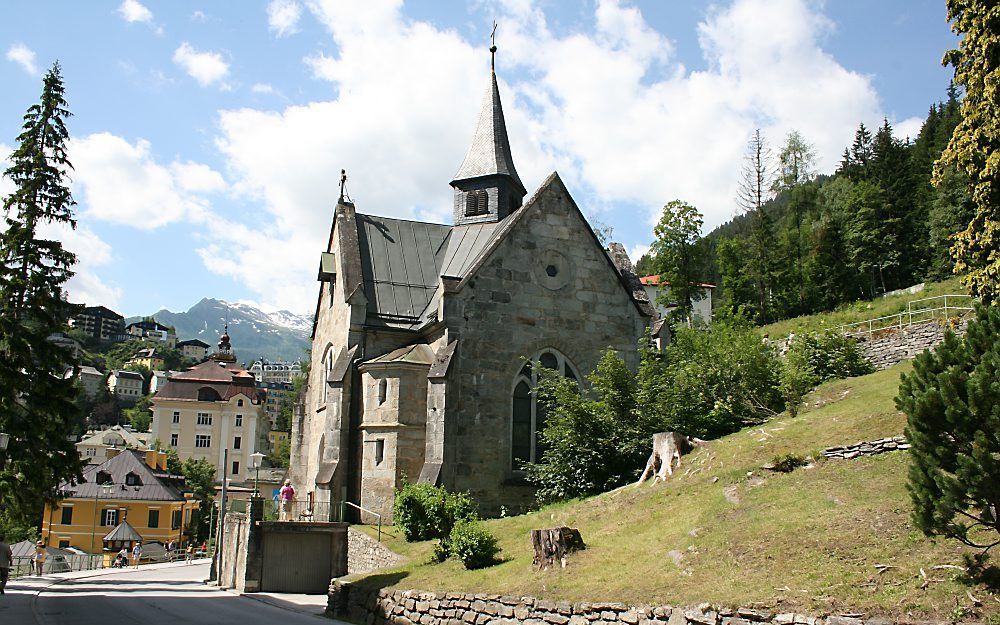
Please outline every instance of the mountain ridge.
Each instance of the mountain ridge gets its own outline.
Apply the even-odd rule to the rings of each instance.
[[[205,297],[186,311],[178,312],[162,309],[150,316],[163,325],[174,326],[179,340],[199,339],[214,347],[227,323],[233,350],[239,360],[249,362],[258,358],[274,360],[304,360],[308,358],[312,318],[285,310],[267,313],[252,305]],[[127,324],[145,317],[135,317],[125,320]]]

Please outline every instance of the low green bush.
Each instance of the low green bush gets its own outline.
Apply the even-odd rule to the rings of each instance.
[[[443,488],[427,484],[411,484],[407,483],[396,492],[394,504],[394,522],[402,531],[405,538],[408,542],[447,538],[457,521],[478,518],[476,504],[467,493],[452,493]]]
[[[790,454],[778,455],[772,461],[772,470],[784,473],[789,473],[800,467],[804,466],[809,463],[805,457],[789,453]]]
[[[497,540],[482,523],[477,520],[462,520],[455,523],[449,538],[447,548],[452,556],[462,561],[466,569],[475,569],[484,568],[497,563],[500,550]]]

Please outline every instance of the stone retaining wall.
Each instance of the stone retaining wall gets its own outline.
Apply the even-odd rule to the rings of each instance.
[[[348,574],[366,572],[381,568],[391,567],[402,563],[406,559],[385,547],[382,543],[362,532],[353,528],[348,528]]]
[[[554,625],[850,625],[867,625],[864,620],[850,616],[831,615],[820,617],[743,608],[732,610],[703,604],[694,608],[664,607],[633,607],[618,603],[577,603],[548,601],[531,598],[480,594],[430,593],[408,590],[369,590],[334,580],[331,586],[327,617],[346,618],[364,625]],[[886,619],[872,619],[871,624],[885,625]]]
[[[959,337],[965,334],[968,322],[968,318],[957,322],[954,326],[936,321],[912,325],[901,330],[882,331],[869,338],[866,334],[858,338],[858,346],[863,356],[878,370],[887,368],[905,360],[911,359],[926,349],[934,347],[943,341],[946,329],[952,329]]]
[[[857,457],[878,455],[886,452],[909,449],[910,445],[904,436],[897,436],[866,442],[860,442],[853,445],[831,447],[824,450],[823,455],[828,458],[851,459]]]

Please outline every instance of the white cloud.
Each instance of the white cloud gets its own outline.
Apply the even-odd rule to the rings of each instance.
[[[187,42],[183,42],[176,50],[173,56],[173,61],[181,67],[202,86],[208,86],[218,83],[225,88],[225,84],[221,83],[229,74],[229,65],[219,52],[199,52]]]
[[[205,22],[208,18],[207,14],[200,10],[196,10],[192,12],[189,19],[194,22]]]
[[[908,139],[915,141],[925,120],[919,117],[911,117],[893,124],[893,132],[896,137],[902,140]]]
[[[275,31],[278,37],[287,36],[298,32],[298,23],[300,19],[302,11],[301,5],[295,0],[271,0],[267,7],[268,22],[270,30]]]
[[[20,65],[24,71],[33,76],[38,75],[39,71],[36,62],[36,53],[22,43],[18,43],[11,46],[6,53],[7,60],[14,62]]]
[[[530,193],[555,168],[578,197],[590,197],[583,210],[611,224],[640,220],[652,225],[664,203],[677,197],[695,204],[705,215],[706,230],[732,217],[736,182],[747,139],[756,126],[776,145],[793,128],[816,146],[820,171],[831,171],[859,122],[878,124],[883,113],[870,77],[843,68],[821,45],[833,25],[810,0],[734,0],[722,8],[711,9],[697,30],[707,68],[692,72],[675,58],[673,42],[648,24],[639,10],[612,0],[598,1],[590,25],[567,32],[550,30],[544,11],[528,1],[510,0],[501,8],[503,31],[497,62],[508,128],[518,169]],[[400,2],[341,2],[314,0],[306,4],[332,36],[336,54],[313,53],[304,60],[316,78],[331,82],[336,96],[274,112],[245,109],[221,111],[219,144],[237,193],[261,201],[271,217],[267,237],[234,229],[219,234],[219,247],[202,249],[202,257],[213,270],[245,282],[263,301],[294,310],[308,309],[315,295],[310,273],[329,227],[339,169],[348,169],[348,189],[362,212],[445,221],[451,213],[451,190],[447,184],[465,154],[489,74],[486,45],[472,45],[454,31],[403,17]],[[508,83],[511,64],[520,68],[526,79]],[[646,246],[640,241],[628,241],[635,256]],[[639,207],[637,215],[622,215],[620,206]],[[277,254],[286,260],[279,268],[269,260]]]
[[[111,247],[104,241],[87,225],[80,222],[75,230],[67,225],[54,225],[46,222],[40,226],[38,232],[39,236],[53,240],[60,240],[65,248],[77,255],[77,262],[73,268],[75,275],[68,281],[66,288],[71,301],[78,302],[98,303],[113,307],[117,306],[122,295],[122,289],[104,282],[97,274],[97,268],[111,263],[113,259]],[[15,186],[9,178],[0,176],[0,202],[14,190]],[[0,172],[9,166],[9,157],[13,149],[0,143]]]
[[[197,193],[220,191],[226,186],[221,175],[204,165],[188,162],[164,166],[157,163],[147,141],[140,139],[133,144],[120,137],[107,133],[97,133],[72,140],[69,147],[69,156],[75,167],[74,181],[76,194],[89,218],[150,230],[181,220],[201,222],[205,220],[210,204]]]
[[[153,20],[153,15],[151,11],[137,0],[123,0],[117,11],[122,19],[130,23],[140,22],[149,23]]]
[[[255,83],[251,88],[251,92],[258,94],[274,94],[274,89],[272,85],[264,83]]]
[[[633,264],[637,264],[641,257],[650,251],[650,246],[642,244],[634,244],[628,251],[629,257]]]

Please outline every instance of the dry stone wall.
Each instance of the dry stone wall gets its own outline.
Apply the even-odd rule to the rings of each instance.
[[[864,456],[873,456],[892,451],[905,450],[911,447],[904,436],[897,436],[877,440],[857,443],[853,445],[831,447],[824,450],[823,455],[828,458],[851,459]]]
[[[334,618],[344,618],[365,625],[675,625],[868,625],[864,620],[850,616],[830,615],[819,617],[746,608],[732,609],[720,608],[705,604],[693,608],[630,606],[620,603],[577,603],[549,601],[532,598],[481,594],[429,593],[408,590],[368,589],[335,580],[331,586],[327,616]],[[884,625],[885,620],[877,620],[878,625]]]
[[[406,559],[385,547],[382,543],[362,532],[352,528],[348,528],[348,574],[352,574],[366,572],[381,568],[393,567],[401,563]]]
[[[946,329],[952,329],[959,337],[965,334],[968,322],[968,318],[958,322],[954,327],[935,321],[913,325],[903,329],[874,335],[873,337],[861,336],[858,342],[862,355],[878,370],[885,369],[905,360],[911,359],[926,349],[934,347],[943,341]]]

